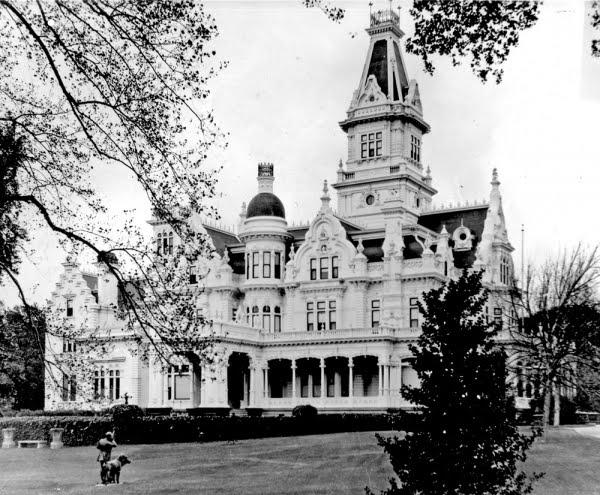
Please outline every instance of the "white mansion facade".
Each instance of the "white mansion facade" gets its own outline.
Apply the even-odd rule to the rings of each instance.
[[[83,318],[119,337],[102,359],[97,360],[93,390],[106,401],[135,403],[148,408],[260,408],[273,412],[288,412],[297,404],[312,404],[320,411],[362,411],[409,407],[401,392],[401,385],[417,383],[408,346],[420,335],[418,300],[423,292],[459,275],[462,269],[485,269],[484,280],[491,293],[488,310],[490,319],[501,320],[506,312],[501,297],[512,277],[512,249],[507,236],[497,175],[494,170],[489,202],[434,209],[431,200],[436,193],[429,170],[421,162],[422,137],[431,130],[424,118],[418,84],[408,77],[400,46],[402,34],[397,14],[389,10],[371,14],[369,51],[360,81],[341,126],[348,139],[348,156],[344,165],[340,160],[336,183],[331,185],[337,194],[337,213],[330,206],[330,189],[325,182],[318,212],[309,225],[293,226],[287,224],[284,205],[273,192],[274,168],[272,164],[258,164],[258,192],[242,210],[237,233],[205,224],[219,257],[205,279],[190,278],[190,283],[204,283],[203,306],[211,321],[220,363],[196,373],[187,364],[165,369],[133,352],[114,310],[118,296],[114,280],[105,273],[83,273],[74,262],[66,262],[52,299],[55,308],[63,308],[71,318]],[[47,409],[80,406],[79,386],[67,379],[60,388],[47,381]],[[150,221],[161,246],[173,239],[166,224]]]

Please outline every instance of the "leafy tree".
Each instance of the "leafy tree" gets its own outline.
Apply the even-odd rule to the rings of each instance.
[[[21,306],[10,310],[0,307],[0,397],[17,409],[42,409],[44,402],[44,362],[42,358],[44,349],[45,317],[44,312],[36,307],[25,308]],[[36,332],[32,331],[29,323],[30,317],[36,327]]]
[[[487,293],[482,288],[480,271],[469,275],[466,270],[459,279],[424,294],[420,310],[424,318],[421,335],[416,344],[409,347],[415,358],[413,364],[420,381],[420,388],[403,387],[403,393],[418,409],[414,427],[403,437],[386,438],[378,436],[379,443],[389,455],[398,480],[390,479],[391,487],[382,493],[389,495],[440,495],[449,494],[474,495],[519,494],[530,493],[535,476],[529,477],[518,469],[518,462],[525,460],[527,450],[535,439],[535,433],[529,436],[520,434],[515,423],[515,409],[508,390],[505,351],[495,343],[498,328],[486,324],[483,308],[487,300]]]
[[[453,65],[459,65],[462,58],[467,58],[473,71],[484,83],[490,75],[499,83],[503,73],[501,66],[507,58],[511,49],[517,45],[520,33],[534,25],[539,17],[540,2],[506,1],[469,1],[415,0],[410,11],[415,23],[414,35],[407,39],[406,46],[408,51],[420,57],[423,61],[427,72],[432,73],[435,69],[430,57],[435,54],[451,57]]]
[[[414,22],[414,34],[406,39],[407,51],[421,57],[426,72],[433,74],[435,68],[432,56],[437,55],[449,58],[455,66],[460,64],[466,59],[475,75],[484,83],[490,79],[500,84],[503,74],[502,66],[507,59],[512,49],[518,45],[520,34],[536,24],[542,8],[542,1],[500,0],[489,1],[475,0],[413,0],[412,7],[408,10]],[[589,7],[588,16],[592,29],[598,31],[590,46],[592,56],[600,57],[600,1],[594,0]],[[345,16],[345,11],[332,5],[332,3],[320,0],[301,0],[308,7],[320,7],[332,20],[339,22]]]
[[[193,220],[200,215],[213,215],[205,200],[214,195],[215,175],[205,164],[208,151],[222,140],[211,113],[202,104],[208,93],[206,82],[220,70],[209,44],[218,33],[214,20],[196,0],[118,0],[32,0],[24,1],[0,0],[0,282],[15,284],[24,305],[29,305],[19,281],[19,265],[34,230],[36,236],[56,235],[61,243],[92,261],[98,260],[108,274],[117,278],[124,317],[130,330],[165,360],[173,354],[183,354],[197,366],[206,342],[198,333],[208,322],[194,309],[199,290],[187,289],[188,267],[200,257],[210,257],[211,248]],[[108,217],[108,209],[94,189],[94,168],[109,176],[119,169],[128,172],[147,195],[155,218],[173,230],[180,241],[171,255],[156,258],[155,243],[148,243],[126,212],[122,223]],[[65,322],[52,316],[51,323],[58,334]]]
[[[574,250],[561,252],[538,268],[530,266],[520,289],[513,291],[511,300],[517,314],[521,316],[519,324],[512,327],[511,336],[516,353],[514,359],[527,364],[532,375],[529,379],[537,383],[540,396],[543,400],[543,415],[544,425],[551,424],[550,411],[554,399],[554,416],[551,423],[558,426],[560,417],[560,389],[577,390],[584,393],[593,390],[585,386],[600,372],[600,307],[598,297],[600,285],[600,254],[597,248],[587,250],[579,244]]]

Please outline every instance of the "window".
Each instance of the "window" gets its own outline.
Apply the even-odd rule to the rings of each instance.
[[[313,331],[315,328],[315,318],[316,320],[316,329],[320,331],[337,329],[337,308],[335,299],[334,300],[326,301],[307,302],[307,331]]]
[[[262,324],[262,328],[265,330],[270,331],[271,329],[271,322],[270,307],[268,306],[264,306],[263,309]]]
[[[236,321],[237,319],[237,313],[239,308],[238,307],[234,307],[232,308],[231,319],[232,321]]]
[[[380,300],[372,300],[371,303],[371,327],[374,328],[378,328],[380,324],[380,310],[381,304]]]
[[[71,352],[75,352],[77,349],[76,342],[72,340],[66,339],[68,338],[63,337],[63,353]]]
[[[173,254],[173,232],[169,232],[168,239],[168,254],[171,255]]]
[[[510,259],[505,255],[501,255],[500,272],[500,282],[504,284],[509,284],[511,276]]]
[[[320,258],[320,279],[328,279],[329,277],[329,258]]]
[[[157,236],[157,254],[159,257],[162,253],[162,233],[158,233]]]
[[[307,305],[307,331],[313,331],[314,329],[314,303],[312,302],[308,302]]]
[[[377,156],[378,157],[382,155],[382,132],[377,132],[375,133],[370,133],[361,135],[361,159],[372,158]]]
[[[410,298],[409,320],[410,319],[409,325],[411,328],[415,328],[419,326],[419,317],[418,298]]]
[[[246,279],[249,279],[250,277],[250,253],[246,253]]]
[[[274,278],[276,279],[280,279],[281,277],[281,253],[277,252],[274,255]]]
[[[271,253],[269,252],[263,252],[263,278],[270,278],[271,276]]]
[[[257,252],[253,252],[252,255],[252,278],[258,278],[259,276],[259,253]]]
[[[257,306],[253,306],[252,309],[252,327],[256,328],[258,327],[259,319],[259,307]]]
[[[375,199],[374,195],[370,194],[366,196],[365,201],[368,206],[374,205]]]
[[[337,256],[333,256],[332,259],[332,278],[336,280],[339,276],[339,257]]]
[[[421,143],[420,139],[413,135],[411,135],[411,147],[410,158],[416,162],[420,162],[420,155]]]
[[[189,271],[189,284],[195,285],[198,281],[197,280],[196,268],[195,265],[191,265]]]
[[[326,280],[330,278],[330,272],[332,280],[339,278],[339,256],[333,256],[331,257],[323,257],[318,259],[314,258],[310,258],[310,280]],[[319,268],[317,273],[317,260],[319,263]]]
[[[273,328],[274,326],[274,332],[281,332],[281,319],[280,308],[279,306],[275,306],[274,311],[274,323]]]
[[[63,373],[62,394],[62,400],[66,402],[67,401],[71,401],[71,402],[76,400],[76,391],[77,393],[76,379],[75,375],[68,375],[65,373]]]
[[[68,317],[72,317],[74,313],[73,300],[74,299],[67,299],[66,302],[66,316]]]
[[[317,330],[322,331],[322,330],[326,330],[326,302],[324,301],[321,301],[317,302]]]
[[[120,370],[102,367],[95,371],[93,380],[94,396],[95,399],[108,399],[112,401],[120,399],[121,395],[121,386],[120,388],[121,375]]]
[[[503,321],[502,314],[502,309],[501,307],[498,307],[494,308],[494,325],[498,327],[498,330],[502,328]]]
[[[329,307],[329,330],[335,330],[336,328],[336,318],[337,314],[336,309],[336,301],[329,301],[328,305]]]
[[[167,399],[170,400],[190,400],[191,384],[191,374],[189,365],[177,365],[169,367],[168,374]]]

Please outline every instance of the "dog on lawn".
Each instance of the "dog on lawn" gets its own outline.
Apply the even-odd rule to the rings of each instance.
[[[127,464],[130,464],[131,462],[126,455],[122,454],[118,456],[118,458],[107,462],[103,465],[102,470],[102,477],[103,483],[113,483],[120,484],[120,475],[122,467]]]

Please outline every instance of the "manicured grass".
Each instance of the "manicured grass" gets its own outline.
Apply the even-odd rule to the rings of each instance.
[[[101,493],[146,494],[344,494],[362,494],[365,484],[375,489],[384,488],[392,472],[387,458],[376,444],[374,433],[362,432],[316,436],[273,438],[241,441],[231,445],[223,442],[198,444],[127,445],[117,450],[128,454],[134,462],[123,469],[121,486],[95,486],[99,477],[95,449],[91,447],[66,448],[61,450],[0,450],[0,495],[39,494],[94,494]],[[536,485],[535,495],[590,495],[600,493],[600,439],[588,438],[565,429],[550,432],[545,443],[536,443],[527,463],[527,470],[547,472],[546,476]]]

